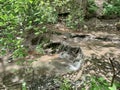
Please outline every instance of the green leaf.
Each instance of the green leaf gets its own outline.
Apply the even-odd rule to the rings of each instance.
[[[110,90],[117,90],[117,88],[115,84],[114,83],[112,87],[109,87]]]
[[[23,82],[22,85],[22,90],[27,90],[26,87],[26,82]]]
[[[0,22],[0,26],[4,26],[5,25],[4,22]]]
[[[33,1],[33,0],[29,0],[29,1],[32,5]]]
[[[39,35],[41,33],[39,32],[35,32],[35,35]]]

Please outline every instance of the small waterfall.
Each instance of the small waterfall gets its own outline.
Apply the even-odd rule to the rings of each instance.
[[[83,62],[83,58],[84,58],[82,54],[78,54],[78,55],[75,59],[73,63],[74,64],[69,64],[69,69],[72,71],[76,71],[80,69]]]

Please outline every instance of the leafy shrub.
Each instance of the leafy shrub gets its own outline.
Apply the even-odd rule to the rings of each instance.
[[[115,82],[111,88],[110,83],[111,82],[107,82],[103,77],[98,78],[94,77],[92,77],[90,83],[90,90],[117,90],[117,88],[118,84],[116,83]]]
[[[96,5],[94,0],[88,0],[87,11],[88,9],[88,14],[96,14],[96,11],[98,8]]]
[[[117,15],[115,16],[120,16],[120,0],[112,0],[108,3],[109,2],[104,3],[104,13],[103,11],[104,15],[108,16],[112,16]]]
[[[84,22],[84,16],[83,12],[84,12],[77,2],[73,1],[75,2],[70,2],[71,5],[73,5],[75,6],[68,9],[70,9],[70,13],[66,19],[65,21],[67,26],[70,28],[74,29],[78,29],[80,25],[81,26],[82,26]]]
[[[25,55],[25,48],[23,44],[25,36],[26,36],[27,32],[31,31],[37,33],[37,35],[44,32],[44,28],[43,30],[44,25],[42,24],[49,23],[55,23],[57,19],[57,15],[56,15],[54,7],[52,7],[49,1],[49,0],[46,2],[43,0],[6,0],[0,0],[0,9],[1,7],[0,16],[0,35],[1,39],[0,40],[1,45],[0,48],[2,52],[0,53],[4,54],[6,52],[12,51],[16,58],[17,57],[21,56],[20,57]],[[37,27],[40,25],[42,25],[42,27]]]
[[[80,28],[79,27],[79,25],[82,25],[84,21],[84,17],[82,15],[82,10],[80,9],[75,11],[73,12],[75,13],[71,13],[66,19],[66,24],[69,28],[74,29]]]
[[[74,1],[75,2],[69,2],[72,3],[71,6],[74,5],[76,5],[74,7],[70,8],[68,9],[70,9],[70,13],[68,17],[66,19],[66,25],[71,28],[74,29],[76,29],[82,27],[84,23],[84,18],[85,16],[89,17],[94,16],[96,15],[96,11],[98,8],[95,3],[94,0],[87,0],[87,2],[82,4],[86,6],[87,7],[80,7],[80,3],[79,5],[78,3]]]

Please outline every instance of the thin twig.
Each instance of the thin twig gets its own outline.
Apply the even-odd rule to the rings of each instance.
[[[113,74],[111,82],[111,86],[113,86],[114,80],[116,76],[116,73],[115,68],[113,62],[115,59],[116,58],[109,58],[109,60],[112,66],[113,72]]]

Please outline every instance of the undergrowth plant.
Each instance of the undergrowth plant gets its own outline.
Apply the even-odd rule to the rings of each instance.
[[[104,3],[104,13],[103,11],[104,15],[109,16],[116,16],[114,15],[119,16],[120,16],[120,0],[111,0],[108,2]]]
[[[95,0],[88,0],[87,11],[88,15],[91,15],[89,14],[95,15],[98,8],[96,4],[95,5]]]
[[[119,84],[118,83],[114,83],[111,87],[110,85],[110,82],[106,81],[103,77],[96,78],[98,77],[92,77],[90,83],[90,90],[117,90],[117,88]]]
[[[26,49],[23,43],[24,41],[24,39],[28,32],[32,32],[38,35],[44,32],[45,29],[44,28],[46,23],[55,23],[57,18],[54,7],[52,7],[49,0],[46,2],[43,0],[6,0],[0,0],[0,9],[1,7],[0,14],[0,41],[1,45],[0,46],[0,50],[2,55],[6,53],[7,52],[12,52],[15,58],[16,57],[24,57],[26,54]]]
[[[68,80],[64,79],[62,85],[60,86],[60,90],[71,90],[71,85]]]
[[[83,25],[84,21],[84,16],[83,12],[85,12],[80,8],[78,8],[77,6],[75,7],[71,10],[71,12],[66,19],[66,24],[69,28],[73,29],[77,29],[81,27]]]
[[[81,26],[83,25],[84,20],[83,11],[79,8],[75,9],[73,9],[71,14],[67,16],[69,17],[66,18],[66,24],[69,28],[73,29],[77,29]],[[73,14],[73,12],[74,12],[74,13]]]

